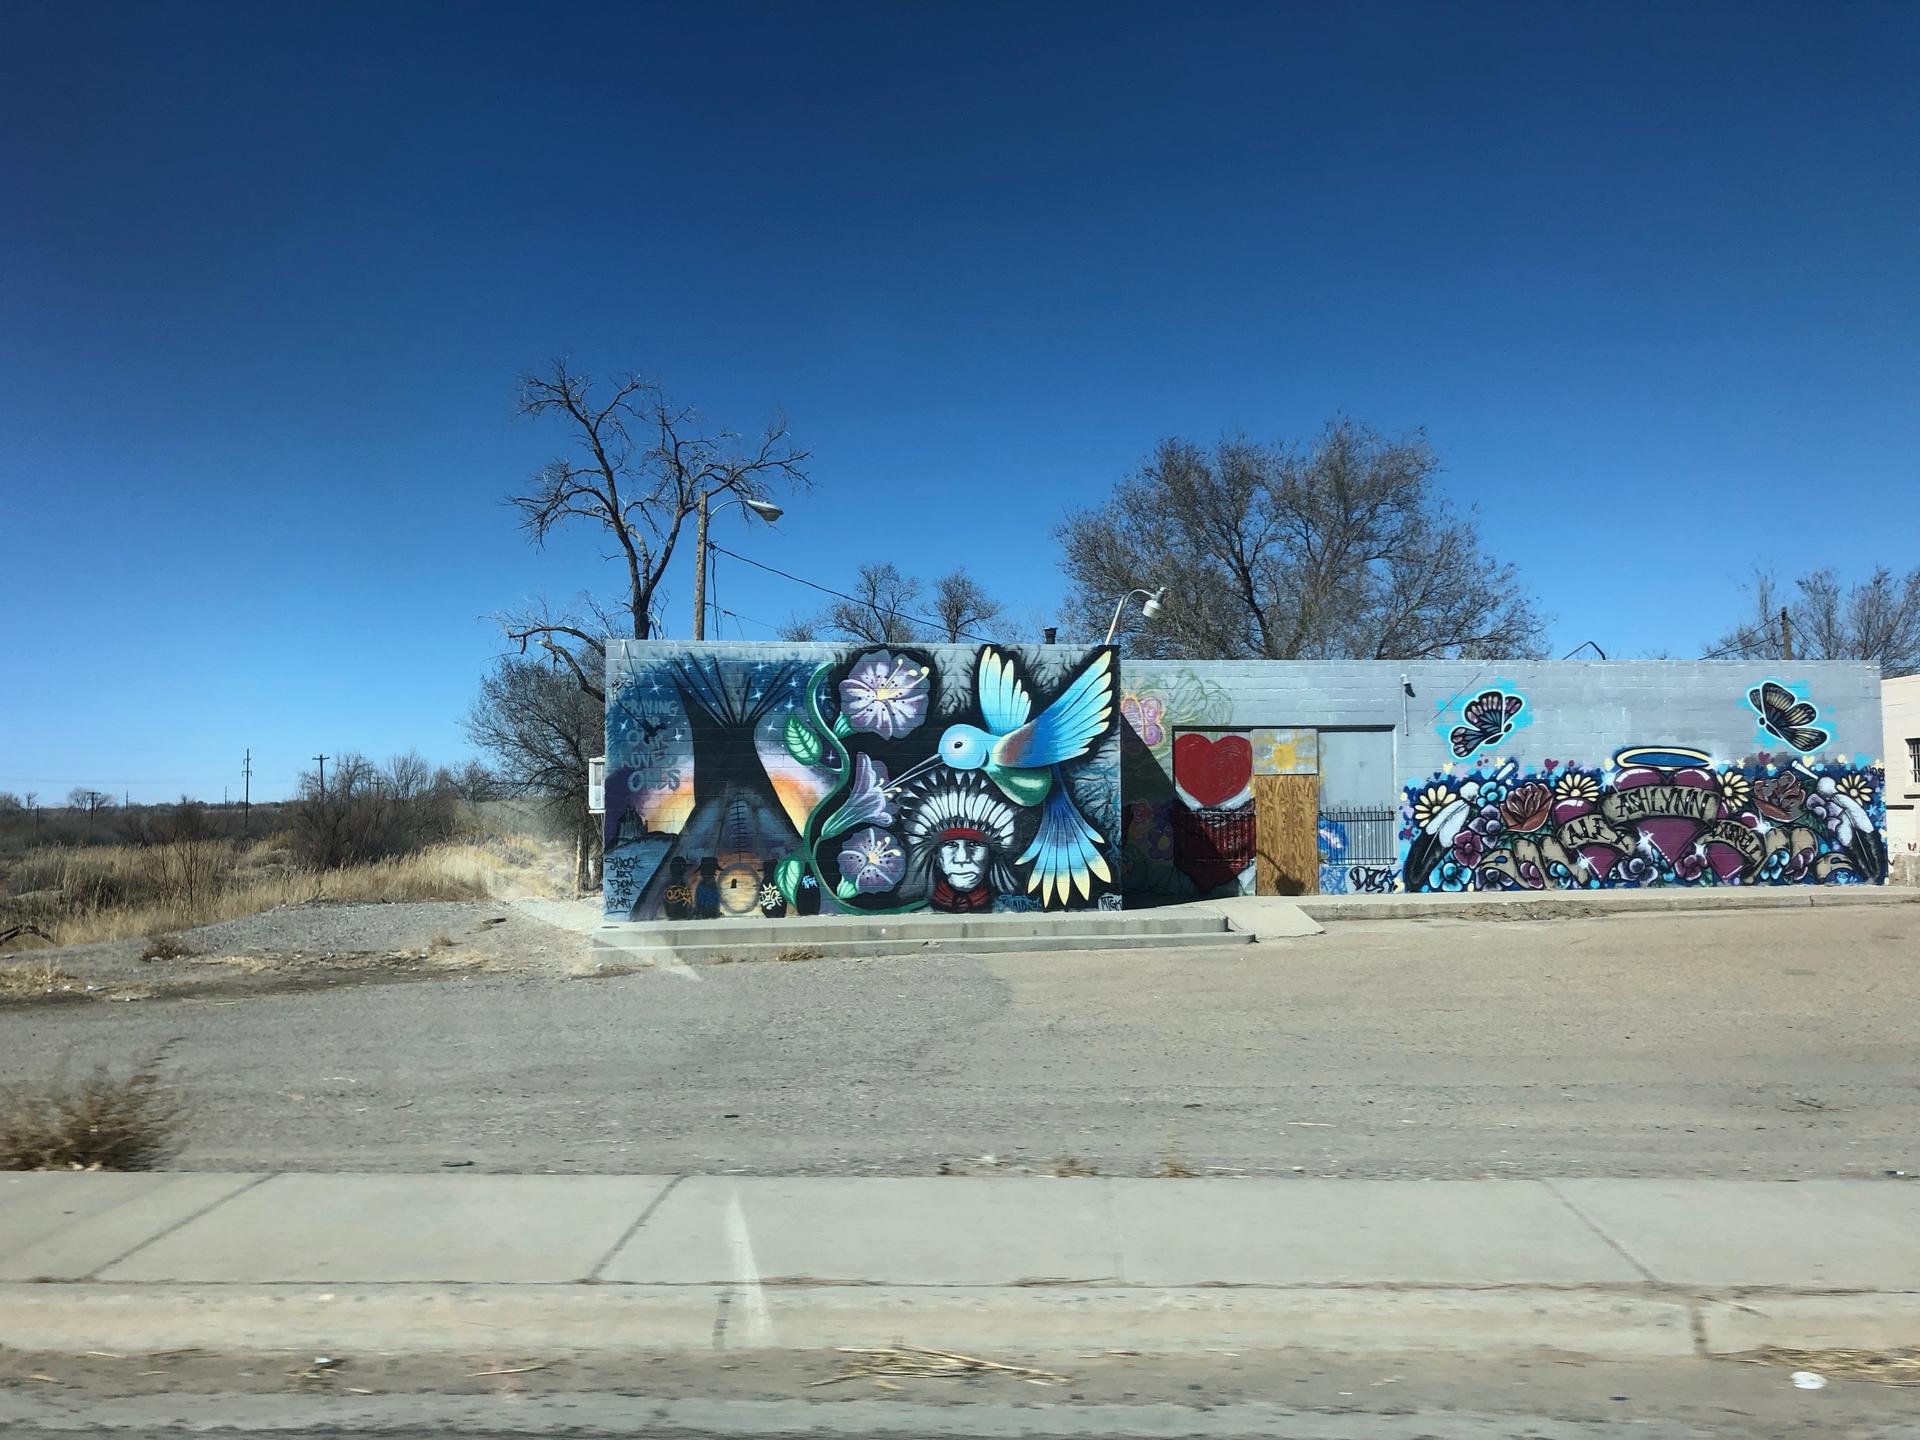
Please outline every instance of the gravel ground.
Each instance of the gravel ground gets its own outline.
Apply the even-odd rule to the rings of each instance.
[[[169,1039],[199,1105],[180,1169],[422,1170],[460,1159],[489,1170],[841,1174],[1048,1173],[1065,1156],[1111,1175],[1149,1175],[1170,1160],[1202,1173],[1400,1177],[1618,1175],[1788,1178],[1920,1171],[1919,906],[1752,911],[1489,924],[1455,920],[1338,922],[1317,938],[1222,949],[765,962],[564,981],[558,959],[585,938],[478,905],[469,914],[512,917],[477,944],[544,943],[546,960],[424,984],[362,984],[109,1005],[31,1005],[0,1010],[0,1081],[43,1076],[63,1059],[124,1061]]]

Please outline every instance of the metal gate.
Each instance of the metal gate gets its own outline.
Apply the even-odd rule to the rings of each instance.
[[[1322,893],[1384,892],[1393,888],[1398,862],[1398,811],[1372,807],[1328,807],[1319,812],[1318,821]]]

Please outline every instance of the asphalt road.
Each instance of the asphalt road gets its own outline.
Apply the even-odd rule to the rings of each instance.
[[[0,1081],[132,1056],[170,1038],[198,1107],[181,1168],[420,1169],[461,1161],[496,1170],[854,1174],[1050,1170],[1069,1159],[1108,1175],[1147,1175],[1168,1164],[1203,1172],[1389,1177],[1514,1175],[1863,1176],[1920,1168],[1920,906],[1518,921],[1340,922],[1313,939],[1216,950],[757,963],[571,981],[555,971],[425,978],[256,995],[0,1009]]]

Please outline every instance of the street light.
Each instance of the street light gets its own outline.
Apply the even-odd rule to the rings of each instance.
[[[1112,644],[1126,602],[1135,596],[1146,596],[1141,608],[1142,616],[1151,621],[1162,612],[1166,586],[1151,592],[1141,589],[1132,589],[1122,596],[1117,604],[1104,644]]]
[[[697,506],[695,572],[696,587],[693,616],[693,639],[704,640],[709,544],[707,537],[712,492],[701,492]],[[782,507],[767,499],[736,494],[712,509],[722,509],[731,504],[738,504],[756,514],[770,525],[784,514]]]

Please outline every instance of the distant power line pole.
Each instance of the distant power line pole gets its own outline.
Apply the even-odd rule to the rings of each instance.
[[[318,765],[318,786],[320,795],[324,798],[325,792],[325,784],[324,767],[327,756],[321,754],[316,757]]]
[[[243,834],[247,832],[250,820],[250,784],[251,770],[250,747],[248,747],[243,760]]]
[[[1783,606],[1780,611],[1780,620],[1784,660],[1790,661],[1794,660],[1789,612],[1787,608]]]

